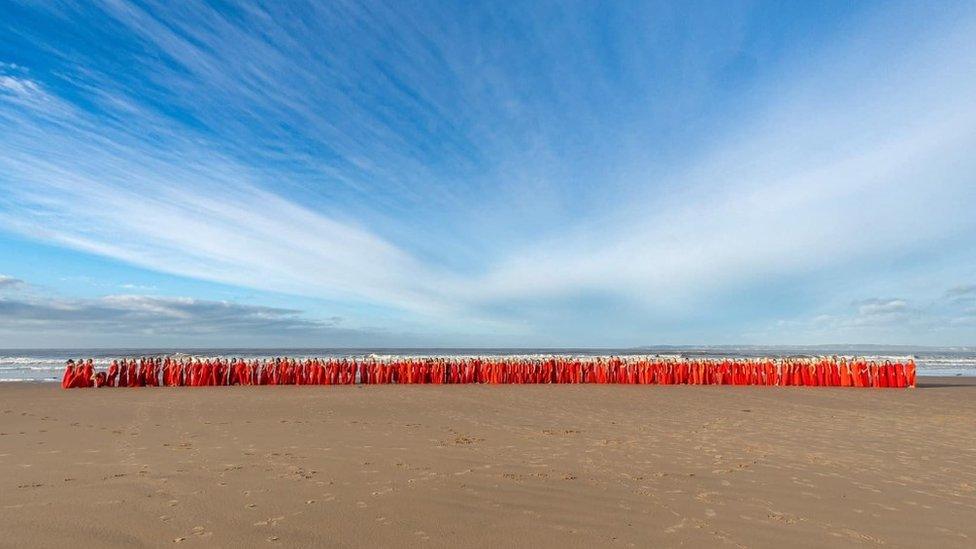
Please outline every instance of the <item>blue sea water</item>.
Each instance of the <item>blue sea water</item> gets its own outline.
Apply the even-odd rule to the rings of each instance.
[[[0,382],[22,381],[43,382],[59,381],[66,359],[93,358],[96,365],[101,368],[120,357],[181,354],[191,356],[255,358],[266,358],[278,356],[301,357],[359,357],[430,356],[529,356],[554,355],[599,356],[614,355],[621,356],[648,355],[695,357],[817,356],[823,355],[858,356],[881,360],[914,358],[918,367],[918,376],[976,376],[976,348],[930,348],[863,346],[772,347],[752,346],[718,346],[700,347],[678,346],[660,346],[620,349],[563,349],[445,348],[298,348],[232,349],[220,348],[198,349],[0,349]]]

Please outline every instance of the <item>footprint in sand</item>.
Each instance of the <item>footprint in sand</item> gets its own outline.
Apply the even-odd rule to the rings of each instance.
[[[259,521],[252,524],[255,526],[270,526],[275,527],[279,525],[277,524],[285,519],[284,515],[276,517],[269,518],[263,521]]]

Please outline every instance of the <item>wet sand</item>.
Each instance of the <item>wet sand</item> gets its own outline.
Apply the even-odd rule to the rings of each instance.
[[[653,546],[818,547],[822,546],[969,547],[976,545],[976,379],[925,378],[918,390],[657,386],[423,386],[202,388],[63,391],[54,385],[0,383],[0,547],[120,546],[279,546],[536,547]]]

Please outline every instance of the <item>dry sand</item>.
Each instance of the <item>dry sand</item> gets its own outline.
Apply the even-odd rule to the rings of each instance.
[[[860,390],[827,388],[611,386],[413,386],[201,388],[64,391],[54,385],[0,384],[0,546],[184,546],[497,547],[692,546],[785,547],[858,545],[976,547],[976,380],[930,380],[918,390]]]

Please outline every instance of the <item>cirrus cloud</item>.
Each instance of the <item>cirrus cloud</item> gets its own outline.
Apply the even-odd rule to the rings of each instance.
[[[9,289],[18,289],[24,287],[25,285],[24,281],[20,279],[7,275],[0,274],[0,290]]]

